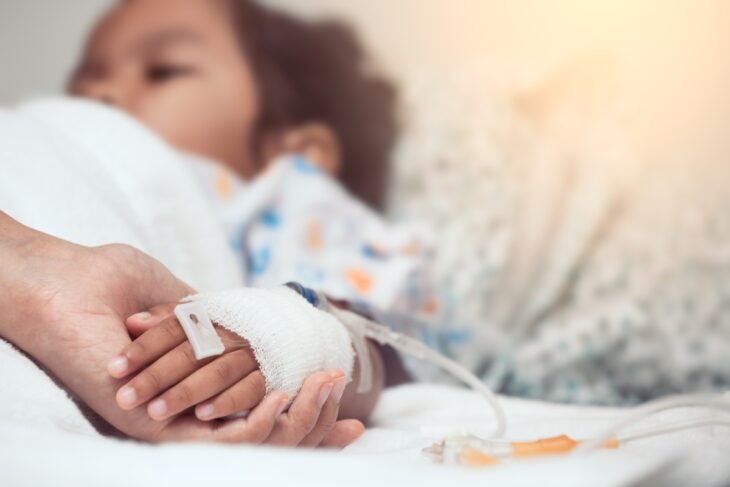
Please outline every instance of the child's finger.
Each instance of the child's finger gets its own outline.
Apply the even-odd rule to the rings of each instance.
[[[123,378],[156,360],[161,356],[186,340],[186,335],[174,316],[170,316],[159,325],[151,329],[142,336],[126,346],[119,355],[109,362],[107,369],[111,376],[117,378]]]
[[[325,437],[319,445],[319,447],[341,449],[347,446],[361,436],[365,429],[363,423],[354,419],[338,420],[334,427]]]
[[[212,358],[200,361],[196,359],[189,342],[185,341],[146,368],[125,385],[117,391],[116,399],[118,404],[122,409],[129,410],[153,398],[179,382],[207,363],[213,360]],[[164,324],[153,329],[138,340],[132,343],[133,345],[141,341],[149,334],[164,326]]]
[[[259,366],[248,349],[240,349],[225,354],[202,367],[152,401],[148,406],[147,410],[150,417],[156,420],[163,420],[199,403],[232,386],[246,377]],[[261,394],[256,400],[248,406],[250,408],[259,402],[264,394]]]
[[[280,417],[267,443],[278,445],[292,446],[298,445],[305,436],[310,433],[316,424],[321,411],[333,388],[332,378],[328,372],[321,372],[312,375],[307,378],[297,396],[292,403],[288,412]]]
[[[195,413],[197,418],[203,420],[209,420],[224,417],[250,409],[257,405],[265,395],[266,391],[265,379],[259,370],[256,370],[217,396],[196,406]]]
[[[288,399],[286,394],[280,391],[275,391],[266,396],[259,405],[254,408],[247,418],[233,419],[227,421],[219,428],[213,432],[213,439],[216,441],[244,443],[263,443],[269,436],[286,405]]]
[[[145,332],[168,318],[174,313],[174,309],[179,303],[166,303],[152,307],[148,310],[132,315],[127,318],[125,323],[128,331],[133,338],[137,338]]]
[[[319,445],[325,437],[335,426],[339,412],[340,402],[345,386],[345,378],[343,373],[339,372],[337,376],[332,375],[334,382],[333,388],[321,411],[314,427],[302,440],[298,445],[308,447],[314,447]]]

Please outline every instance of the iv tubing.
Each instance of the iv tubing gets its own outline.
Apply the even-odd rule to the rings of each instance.
[[[615,437],[617,433],[627,427],[656,413],[670,409],[689,407],[699,407],[708,408],[730,413],[730,402],[722,401],[726,396],[722,394],[691,394],[693,395],[674,396],[653,401],[639,407],[625,418],[606,429],[602,433],[590,440],[580,445],[574,450],[574,454],[578,455],[587,453],[597,449],[608,440]]]
[[[401,352],[411,355],[417,358],[431,362],[449,372],[482,395],[491,407],[496,417],[496,426],[494,437],[502,437],[506,430],[506,416],[496,396],[479,378],[457,363],[433,350],[421,342],[402,334],[393,331],[355,313],[334,307],[330,305],[328,311],[344,322],[358,329],[363,335],[376,341],[381,344],[386,344]]]
[[[633,441],[644,439],[652,436],[656,436],[685,430],[699,428],[707,426],[718,426],[730,428],[730,421],[726,421],[718,419],[707,419],[703,420],[691,421],[666,426],[625,436],[618,439],[621,444]]]

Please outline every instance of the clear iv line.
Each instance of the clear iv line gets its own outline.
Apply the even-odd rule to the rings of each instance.
[[[622,444],[655,436],[693,429],[709,426],[718,426],[730,428],[730,421],[728,421],[717,419],[706,419],[702,420],[690,421],[682,423],[678,423],[637,433],[617,438]]]
[[[382,345],[386,344],[401,352],[405,353],[419,359],[428,361],[451,373],[484,397],[494,412],[497,423],[493,437],[502,437],[506,430],[506,416],[495,394],[477,377],[469,371],[454,361],[438,353],[419,341],[397,332],[353,312],[335,307],[328,302],[326,297],[318,293],[319,303],[326,303],[326,310],[342,321],[349,328],[357,330],[361,335],[374,340]]]
[[[617,422],[592,439],[581,444],[574,450],[574,454],[578,455],[588,453],[597,449],[608,440],[615,437],[617,433],[625,428],[654,414],[671,409],[689,407],[700,407],[719,410],[723,412],[730,413],[730,402],[722,401],[728,397],[727,393],[723,394],[696,394],[666,397],[655,400],[638,407],[627,417]]]

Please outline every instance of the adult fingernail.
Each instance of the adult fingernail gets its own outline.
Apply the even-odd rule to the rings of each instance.
[[[333,388],[333,384],[332,383],[328,383],[324,385],[323,385],[321,389],[319,394],[318,403],[319,407],[322,407],[326,401],[331,392]]]
[[[162,418],[166,414],[168,409],[165,400],[159,399],[152,402],[148,407],[148,414],[153,418]]]
[[[127,369],[129,365],[128,359],[123,356],[119,356],[110,361],[107,368],[109,373],[113,375],[118,375],[124,373]]]
[[[214,405],[210,404],[206,404],[201,406],[197,408],[196,412],[199,419],[207,419],[213,416],[215,409]]]
[[[281,415],[286,407],[288,400],[288,399],[285,394],[280,401],[280,403],[276,410],[275,417],[277,417]]]
[[[131,316],[130,318],[134,320],[143,321],[150,319],[153,316],[148,312],[147,311],[143,312],[137,313]]]
[[[332,397],[335,403],[339,404],[345,389],[345,382],[344,377],[342,380],[338,380],[333,388]]]
[[[133,387],[125,386],[118,391],[117,396],[118,403],[122,406],[130,407],[134,405],[137,399],[137,394]]]

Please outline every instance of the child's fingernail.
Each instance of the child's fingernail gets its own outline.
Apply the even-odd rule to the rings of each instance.
[[[129,365],[128,359],[123,356],[119,356],[110,361],[107,368],[112,375],[116,375],[124,373],[127,369]]]
[[[156,418],[162,418],[166,414],[168,409],[165,400],[159,399],[152,402],[148,407],[148,413],[151,417]]]
[[[331,378],[335,380],[336,380],[343,376],[344,374],[341,370],[337,369],[330,369],[332,370],[328,371]]]
[[[319,407],[322,407],[326,401],[331,392],[333,388],[333,384],[332,383],[328,383],[324,385],[323,385],[321,389],[319,394],[318,403]]]
[[[197,408],[196,412],[199,419],[206,419],[212,417],[215,411],[215,407],[211,404],[206,404]]]
[[[125,386],[118,391],[117,395],[117,399],[120,405],[130,407],[134,405],[137,399],[137,394],[133,387]]]
[[[333,389],[332,397],[335,403],[339,404],[345,389],[345,382],[344,378],[337,381]]]
[[[137,313],[131,316],[130,319],[136,320],[143,321],[150,319],[152,315],[148,312],[147,311],[143,312]]]

